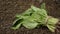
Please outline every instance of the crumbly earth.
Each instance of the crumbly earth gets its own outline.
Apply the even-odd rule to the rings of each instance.
[[[23,12],[28,9],[31,5],[36,5],[34,6],[40,7],[40,5],[43,1],[44,2],[46,3],[46,7],[48,12],[48,15],[55,17],[60,19],[60,2],[59,1],[51,0],[43,0],[45,1],[39,0],[0,0],[0,34],[60,34],[60,22],[57,23],[55,32],[53,33],[48,30],[48,28],[44,27],[34,29],[30,30],[23,27],[22,27],[17,30],[13,30],[9,28],[11,27],[13,22],[15,19],[15,15],[18,14],[22,13]]]

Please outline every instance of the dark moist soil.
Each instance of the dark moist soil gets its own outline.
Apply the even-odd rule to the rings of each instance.
[[[13,22],[15,19],[15,15],[18,14],[22,13],[23,12],[29,8],[32,4],[38,7],[40,7],[40,4],[43,2],[40,0],[0,0],[0,34],[60,34],[60,24],[57,24],[56,27],[57,27],[55,32],[53,33],[51,32],[45,27],[38,28],[30,30],[23,27],[22,27],[17,30],[13,30],[9,28],[11,27]],[[57,1],[53,0],[45,0],[44,2],[46,3],[46,7],[48,12],[48,15],[55,17],[60,19],[60,0],[55,0]],[[59,21],[58,23],[60,23]]]

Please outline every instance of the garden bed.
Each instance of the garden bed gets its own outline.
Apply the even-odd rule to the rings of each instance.
[[[40,7],[40,4],[44,2],[46,3],[46,7],[48,12],[48,15],[55,17],[60,19],[60,3],[55,2],[57,1],[51,0],[47,0],[43,1],[39,0],[35,1],[37,0],[0,0],[0,34],[60,34],[60,23],[59,25],[60,22],[57,22],[59,23],[55,26],[57,27],[55,32],[51,32],[47,29],[49,28],[43,27],[30,30],[23,27],[19,28],[21,29],[15,30],[10,29],[10,27],[11,27],[13,22],[15,19],[15,15],[18,14],[22,13],[23,12],[28,9],[31,5],[32,4],[36,6],[36,7]]]

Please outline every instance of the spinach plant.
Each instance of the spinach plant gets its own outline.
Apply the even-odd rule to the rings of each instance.
[[[41,6],[41,8],[38,8],[32,5],[31,8],[30,8],[23,13],[21,14],[16,15],[16,19],[17,18],[13,23],[13,26],[11,28],[15,30],[21,27],[21,25],[29,29],[33,29],[37,27],[39,26],[37,25],[41,26],[40,25],[46,26],[50,31],[54,32],[56,27],[56,25],[55,25],[59,20],[57,18],[53,18],[53,17],[47,15],[47,12],[45,7],[45,3],[44,2]]]

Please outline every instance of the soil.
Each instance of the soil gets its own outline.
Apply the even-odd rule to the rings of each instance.
[[[30,30],[23,27],[22,27],[17,30],[13,30],[9,28],[11,27],[13,22],[15,19],[15,15],[18,14],[22,13],[23,12],[28,9],[31,5],[35,5],[36,7],[40,7],[41,3],[44,2],[46,3],[46,7],[48,12],[48,15],[55,17],[60,19],[60,1],[58,0],[44,0],[46,1],[38,0],[0,0],[0,34],[60,34],[60,22],[57,23],[56,27],[56,31],[55,32],[51,32],[47,29],[49,28],[43,27]]]

